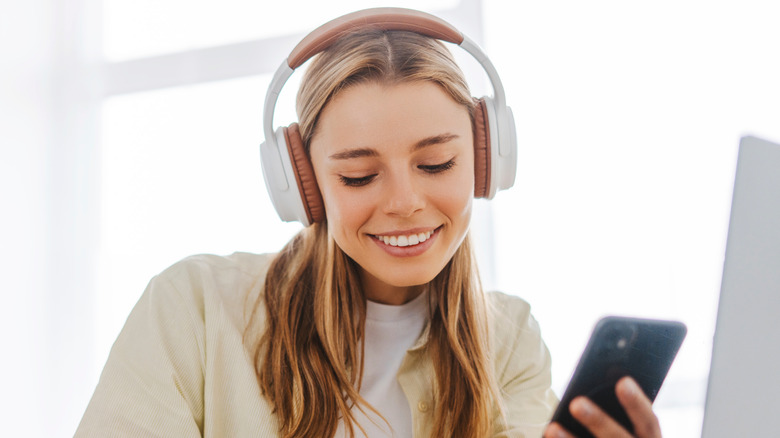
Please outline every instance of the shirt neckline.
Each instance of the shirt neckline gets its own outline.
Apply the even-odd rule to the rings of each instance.
[[[366,302],[366,321],[395,322],[411,319],[421,319],[427,317],[428,309],[428,296],[429,292],[426,290],[412,300],[401,305],[393,305],[383,304],[368,300]]]

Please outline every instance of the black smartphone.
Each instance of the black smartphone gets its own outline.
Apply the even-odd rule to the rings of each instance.
[[[650,400],[654,400],[678,351],[687,332],[686,326],[682,322],[609,316],[601,319],[596,325],[571,379],[551,420],[557,422],[578,437],[594,437],[591,433],[572,417],[569,411],[569,403],[576,397],[582,395],[586,396],[598,405],[624,427],[628,432],[633,433],[633,425],[619,402],[615,393],[615,385],[623,376],[632,376]]]

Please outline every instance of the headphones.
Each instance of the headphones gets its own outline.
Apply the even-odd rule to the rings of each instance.
[[[359,28],[368,27],[386,30],[405,30],[459,45],[476,59],[488,74],[495,96],[477,99],[474,117],[475,197],[492,199],[497,191],[509,188],[513,185],[516,173],[517,149],[514,119],[511,110],[506,104],[503,86],[495,68],[482,50],[472,41],[448,23],[430,14],[404,8],[374,8],[351,13],[335,19],[317,28],[300,42],[277,70],[270,83],[265,100],[263,115],[263,129],[265,140],[260,146],[264,180],[275,209],[283,221],[299,221],[305,226],[325,220],[325,210],[312,165],[304,149],[297,123],[274,130],[272,125],[275,106],[281,89],[296,69],[312,57],[328,48],[341,37]]]

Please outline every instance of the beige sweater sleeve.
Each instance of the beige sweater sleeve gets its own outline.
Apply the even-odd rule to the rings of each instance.
[[[76,433],[75,437],[191,437],[202,436],[203,427],[204,345],[203,318],[198,315],[202,308],[193,298],[192,294],[181,294],[168,279],[159,276],[153,279],[133,310],[112,349],[96,389]]]
[[[520,298],[497,293],[490,293],[493,315],[492,325],[494,337],[496,373],[504,400],[505,422],[498,416],[495,422],[494,438],[537,438],[541,436],[558,402],[557,398],[551,388],[551,361],[549,352],[541,337],[541,332],[538,324],[531,314],[529,304]]]

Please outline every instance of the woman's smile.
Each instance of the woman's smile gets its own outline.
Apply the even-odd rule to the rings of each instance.
[[[435,230],[430,230],[428,231],[420,232],[416,231],[412,233],[391,233],[380,235],[374,235],[373,237],[387,245],[398,247],[415,246],[429,239]]]
[[[422,254],[434,245],[437,235],[437,229],[421,232],[390,234],[371,236],[378,246],[390,255],[396,257],[411,257],[418,256]]]

